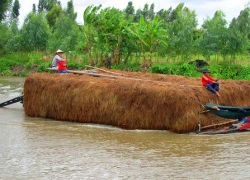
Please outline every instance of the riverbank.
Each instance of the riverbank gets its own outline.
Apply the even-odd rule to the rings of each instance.
[[[229,60],[219,60],[215,59],[207,60],[198,60],[193,57],[193,60],[180,61],[159,59],[160,58],[156,59],[152,62],[152,66],[146,68],[142,66],[143,62],[140,57],[134,56],[130,61],[126,62],[121,62],[119,65],[113,64],[108,68],[115,70],[119,70],[131,72],[147,72],[156,74],[177,75],[185,76],[190,77],[200,77],[202,69],[208,68],[213,76],[220,79],[246,80],[250,80],[250,66],[248,60],[239,60],[235,61]],[[47,69],[51,67],[52,56],[45,52],[25,52],[23,53],[17,53],[7,54],[0,57],[1,66],[0,67],[0,75],[5,76],[18,76],[25,77],[31,74],[38,72],[49,72]],[[89,69],[88,67],[89,63],[87,59],[84,55],[77,55],[70,54],[66,56],[68,57],[67,66],[68,70],[80,70]],[[92,66],[99,67],[104,67],[105,64],[100,63],[102,62],[98,62]]]

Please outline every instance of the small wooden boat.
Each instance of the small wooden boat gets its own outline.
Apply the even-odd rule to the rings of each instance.
[[[209,135],[220,134],[239,133],[241,132],[250,131],[250,123],[246,123],[241,125],[238,127],[232,126],[233,123],[237,123],[239,118],[240,119],[249,116],[250,116],[250,106],[239,107],[235,106],[223,106],[216,104],[212,104],[210,103],[203,106],[210,112],[218,116],[224,118],[229,119],[231,120],[220,124],[216,124],[210,125],[203,127],[201,127],[197,133],[200,134],[205,134]]]
[[[241,107],[233,106],[223,106],[216,104],[212,104],[210,103],[203,106],[210,111],[212,113],[216,115],[224,118],[233,119],[237,119],[245,117],[250,116],[250,106]]]
[[[238,127],[232,127],[232,126],[224,128],[217,130],[213,130],[201,132],[199,134],[213,135],[218,134],[226,134],[235,133],[239,133],[243,132],[250,131],[250,123],[246,123],[248,124],[245,124],[237,128]]]

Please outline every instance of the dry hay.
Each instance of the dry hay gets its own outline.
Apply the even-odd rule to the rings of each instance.
[[[240,81],[226,80],[221,82],[221,97],[217,97],[212,93],[201,86],[200,78],[193,78],[174,75],[167,75],[113,71],[121,74],[125,77],[132,77],[136,78],[135,80],[123,78],[116,78],[94,77],[87,75],[81,75],[69,74],[65,75],[41,73],[32,74],[26,78],[24,88],[24,104],[25,112],[28,116],[49,118],[66,121],[101,124],[110,125],[127,129],[147,129],[168,130],[179,133],[184,133],[194,131],[200,122],[203,127],[212,123],[220,123],[226,120],[209,113],[198,113],[205,109],[201,106],[207,103],[216,103],[222,105],[245,106],[250,105],[249,99],[250,81]]]

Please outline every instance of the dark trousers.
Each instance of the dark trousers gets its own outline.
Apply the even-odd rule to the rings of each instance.
[[[215,92],[219,91],[219,84],[215,83],[210,83],[206,85],[206,88],[214,93],[217,93]]]

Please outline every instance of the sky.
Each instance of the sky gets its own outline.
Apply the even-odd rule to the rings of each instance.
[[[86,7],[92,5],[96,6],[102,4],[102,8],[110,7],[114,7],[122,10],[127,7],[129,1],[132,1],[136,11],[138,8],[142,9],[146,3],[150,6],[153,2],[155,6],[155,13],[161,9],[168,10],[171,6],[174,10],[179,3],[183,2],[185,6],[192,10],[196,11],[199,26],[201,26],[205,19],[213,17],[214,13],[218,10],[220,10],[224,12],[226,16],[226,20],[230,23],[233,18],[238,16],[241,10],[245,8],[247,4],[250,5],[250,0],[181,0],[183,1],[177,0],[115,0],[73,0],[74,8],[77,13],[77,21],[79,24],[83,24],[83,13]],[[24,20],[27,15],[32,9],[32,5],[34,4],[38,5],[39,0],[19,0],[20,6],[20,13],[19,20],[22,25]],[[60,0],[63,8],[66,9],[68,0]]]

